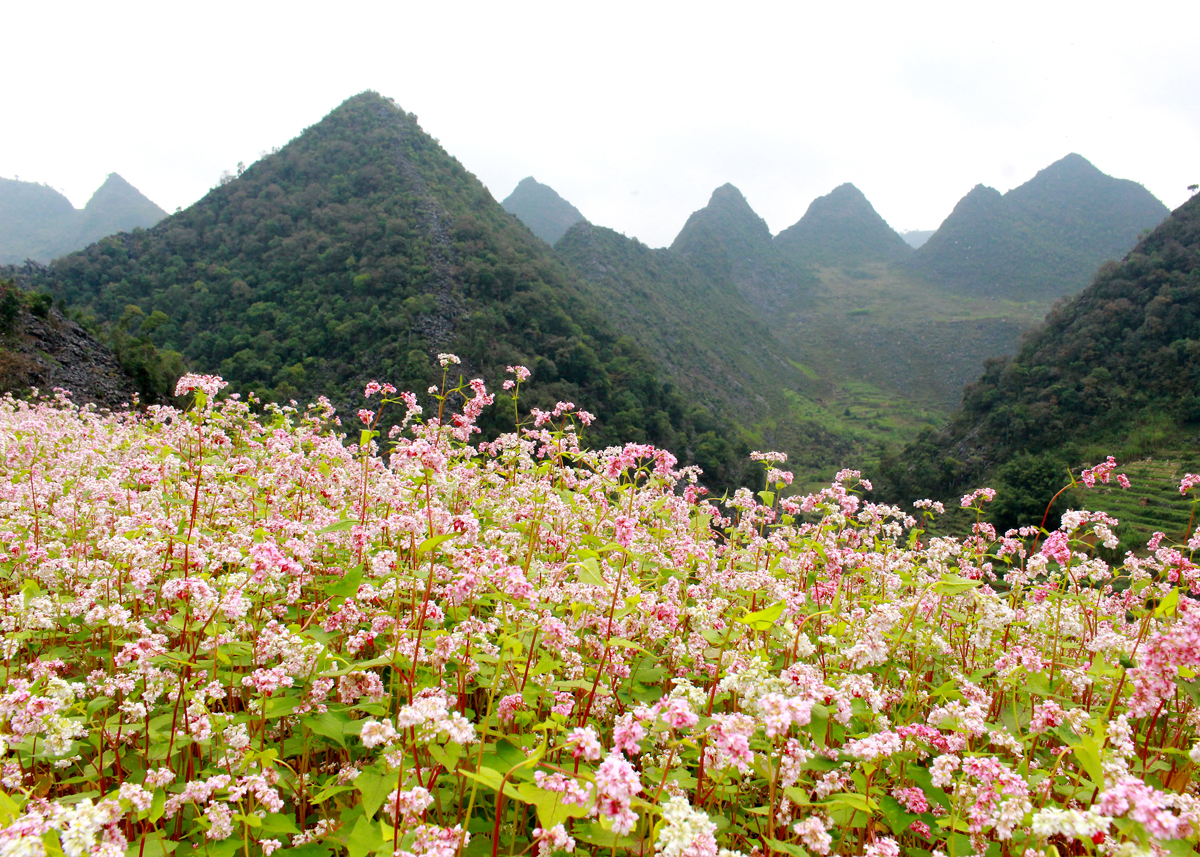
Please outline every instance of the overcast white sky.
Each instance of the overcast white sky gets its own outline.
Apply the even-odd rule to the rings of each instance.
[[[0,31],[6,33],[0,87],[0,176],[49,183],[81,207],[108,172],[116,171],[169,212],[198,200],[226,170],[294,137],[352,94],[369,88],[394,98],[501,199],[527,174],[552,186],[593,221],[660,247],[725,181],[737,185],[775,233],[799,219],[812,199],[847,181],[855,183],[897,230],[934,228],[977,182],[1006,191],[1073,150],[1110,175],[1137,180],[1173,209],[1188,197],[1186,186],[1200,180],[1200,2],[1037,3],[667,2],[353,2],[3,3]]]

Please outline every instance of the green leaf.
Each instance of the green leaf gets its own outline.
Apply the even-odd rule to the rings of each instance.
[[[941,595],[955,596],[976,588],[982,585],[982,580],[975,580],[953,574],[945,574],[933,589]]]
[[[763,838],[766,845],[774,851],[792,855],[795,857],[809,857],[808,852],[800,846],[774,839],[768,838]]]
[[[1195,854],[1195,846],[1186,840],[1176,839],[1174,840],[1156,840],[1156,844],[1162,848],[1173,857],[1187,857]]]
[[[440,534],[429,538],[421,542],[417,549],[418,555],[427,553],[440,545],[447,540],[457,537],[460,533],[454,532]]]
[[[299,698],[292,696],[283,696],[266,698],[263,708],[264,717],[268,719],[274,719],[291,714],[301,702]]]
[[[440,745],[429,743],[428,748],[430,754],[446,771],[453,772],[456,768],[462,752],[462,747],[458,744],[454,742],[449,742],[444,748]]]
[[[349,857],[363,857],[379,848],[384,843],[381,828],[365,816],[359,816],[346,842]]]
[[[582,582],[593,585],[604,585],[604,579],[599,567],[598,560],[594,557],[588,557],[577,564],[578,571],[577,578]]]
[[[514,767],[527,761],[529,755],[525,752],[507,740],[500,740],[494,747],[493,752],[504,765],[498,769],[503,773],[510,770]]]
[[[884,795],[879,802],[881,812],[892,831],[898,836],[906,831],[913,821],[919,820],[919,816],[908,812],[897,799],[889,795]]]
[[[132,843],[126,850],[126,857],[165,857],[175,851],[179,843],[164,839],[161,833],[157,831],[152,831]]]
[[[754,630],[765,631],[772,627],[783,613],[785,602],[781,600],[768,607],[755,612],[749,613],[742,617],[734,620],[740,623],[750,625]]]
[[[354,519],[343,519],[332,524],[316,532],[317,535],[338,532],[343,532],[350,531],[356,525],[362,522]]]
[[[309,842],[291,848],[281,849],[278,853],[287,857],[330,857],[333,853],[333,849],[325,844],[318,842]]]
[[[850,792],[843,792],[830,795],[828,799],[822,803],[835,806],[840,805],[869,814],[879,809],[879,805],[864,795]]]
[[[301,717],[301,724],[315,734],[333,740],[343,748],[347,747],[345,739],[347,720],[342,719],[329,712],[325,712],[317,715]]]
[[[151,824],[155,824],[163,815],[165,811],[166,792],[162,789],[155,789],[151,804],[146,817]]]
[[[356,596],[363,577],[363,569],[361,566],[346,571],[341,579],[333,581],[324,587],[325,593],[330,596],[350,598]]]
[[[499,791],[504,780],[504,775],[492,768],[486,766],[482,766],[476,771],[460,770],[460,773],[468,778],[476,781],[495,791]]]
[[[535,807],[541,827],[547,830],[571,818],[583,818],[589,814],[590,808],[571,803],[566,805],[562,800],[562,793],[546,790],[529,783],[521,783],[516,789],[521,800]]]
[[[353,781],[353,785],[362,795],[363,808],[367,818],[373,817],[382,805],[391,791],[396,787],[396,777],[387,775],[379,774],[369,770],[363,770]]]
[[[262,828],[264,833],[297,834],[301,832],[297,825],[293,816],[280,813],[268,813],[262,821]]]
[[[931,775],[928,769],[914,765],[910,765],[905,767],[905,771],[922,790],[928,800],[938,804],[945,809],[949,810],[951,805],[949,797],[943,789],[932,784]]]
[[[1092,785],[1103,789],[1105,780],[1101,759],[1100,748],[1094,736],[1086,734],[1079,743],[1071,746],[1071,748],[1092,781]]]
[[[1175,612],[1179,603],[1180,591],[1178,588],[1173,588],[1160,602],[1154,611],[1154,616],[1158,618],[1162,618]]]

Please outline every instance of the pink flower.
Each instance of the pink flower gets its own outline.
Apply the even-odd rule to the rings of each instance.
[[[229,385],[220,376],[189,373],[179,379],[176,386],[174,395],[178,397],[197,389],[201,391],[211,400],[219,391]]]
[[[574,746],[572,750],[572,756],[577,759],[582,758],[595,761],[601,758],[602,749],[595,731],[592,727],[575,727],[567,736],[566,743]]]
[[[619,750],[613,750],[595,772],[595,782],[597,790],[597,807],[601,815],[611,820],[613,830],[620,834],[627,834],[637,822],[637,816],[630,808],[632,798],[643,790],[638,773],[622,755]]]
[[[524,703],[521,694],[515,693],[506,696],[502,698],[497,707],[497,715],[501,722],[506,723],[510,723],[514,720],[517,711],[524,709]]]
[[[823,820],[815,816],[811,816],[803,820],[795,823],[792,829],[799,836],[806,847],[818,854],[825,855],[830,852],[832,839]]]
[[[961,507],[965,508],[972,507],[977,501],[984,502],[991,502],[996,495],[995,489],[989,488],[981,488],[963,496],[960,501]]]
[[[617,517],[614,523],[615,533],[614,540],[623,547],[627,547],[632,542],[635,530],[636,522],[627,516],[622,515]]]
[[[1041,554],[1055,560],[1060,565],[1064,566],[1069,563],[1072,555],[1068,545],[1069,543],[1066,534],[1061,531],[1055,531],[1048,536],[1041,550]]]
[[[1189,473],[1187,473],[1180,483],[1179,490],[1180,494],[1185,494],[1194,487],[1200,483],[1200,475]]]

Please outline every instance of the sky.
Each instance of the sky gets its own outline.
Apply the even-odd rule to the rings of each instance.
[[[217,184],[220,174],[288,142],[354,93],[370,88],[394,99],[501,200],[528,174],[553,187],[591,220],[658,247],[671,243],[691,212],[705,205],[714,188],[731,181],[776,234],[800,218],[812,200],[844,182],[853,182],[896,230],[935,229],[974,184],[1010,190],[1069,152],[1078,152],[1107,174],[1140,182],[1172,209],[1182,203],[1200,177],[1200,2],[877,3],[865,2],[519,2],[351,2],[57,3],[3,3],[4,75],[0,82],[0,176],[50,184],[81,208],[109,172],[117,172],[166,210],[189,206]]]

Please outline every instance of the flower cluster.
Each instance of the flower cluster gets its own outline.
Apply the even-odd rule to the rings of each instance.
[[[338,436],[331,404],[256,412],[239,400],[215,401],[221,379],[188,375],[179,389],[197,391],[200,407],[103,414],[68,402],[0,400],[0,618],[5,671],[0,691],[0,857],[214,854],[410,855],[602,853],[710,857],[808,853],[816,855],[1186,853],[1200,841],[1200,696],[1200,575],[1188,540],[1161,535],[1113,569],[1101,557],[1119,523],[1101,512],[1070,510],[1051,533],[1030,527],[1000,535],[980,516],[963,535],[931,534],[907,510],[863,500],[871,484],[849,468],[816,493],[790,495],[781,453],[755,453],[772,490],[707,501],[696,469],[645,443],[587,450],[575,430],[591,419],[569,402],[518,416],[519,431],[480,441],[477,424],[493,398],[480,380],[437,391],[429,419],[416,395],[373,380],[363,392],[378,407],[403,403],[406,421],[379,442]],[[1085,485],[1119,481],[1112,459],[1085,472]],[[980,488],[961,501],[981,515],[996,492]],[[914,504],[923,520],[944,513],[941,502]],[[530,372],[511,366],[513,401]]]

